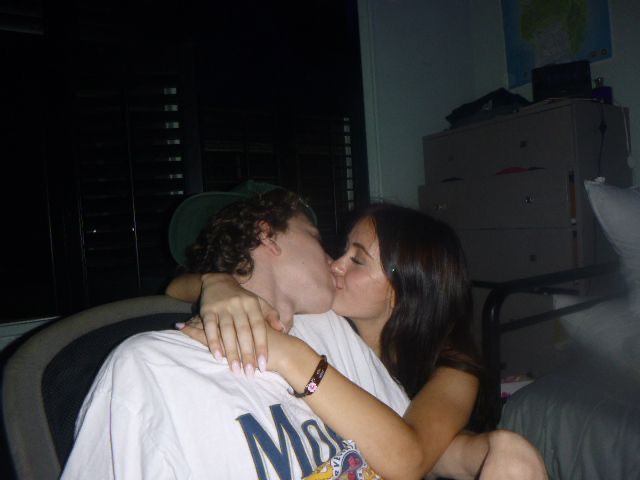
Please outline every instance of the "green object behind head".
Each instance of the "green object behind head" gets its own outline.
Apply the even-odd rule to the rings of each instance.
[[[186,266],[186,249],[195,242],[199,234],[213,215],[223,208],[237,201],[246,199],[258,194],[265,193],[282,187],[262,182],[257,182],[249,180],[227,192],[213,191],[200,193],[185,199],[178,207],[172,216],[169,228],[169,243],[171,254],[178,264]],[[314,212],[308,209],[315,222],[316,218]]]

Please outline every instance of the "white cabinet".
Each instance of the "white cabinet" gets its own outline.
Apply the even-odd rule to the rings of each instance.
[[[610,248],[593,217],[583,185],[584,180],[604,175],[609,183],[625,187],[631,183],[631,171],[627,164],[628,148],[628,110],[585,100],[572,100],[528,107],[515,114],[424,137],[425,184],[419,188],[420,206],[424,211],[449,223],[458,231],[467,255],[472,278],[489,281],[501,281],[609,261],[613,258]]]
[[[584,180],[604,175],[609,183],[625,187],[631,183],[631,171],[627,164],[628,150],[628,110],[580,99],[527,107],[518,113],[424,137],[425,184],[419,188],[420,207],[426,212],[449,223],[457,230],[466,253],[471,277],[476,280],[505,281],[609,261],[615,257],[591,211],[583,184]],[[552,370],[561,363],[557,347],[565,339],[556,322],[546,322],[501,337],[502,358],[506,363],[505,373],[529,372],[538,375]],[[546,311],[549,301],[520,294],[504,305],[501,316],[507,320]],[[474,291],[475,333],[480,337],[480,313],[488,290],[477,287]],[[587,281],[570,285],[584,292],[589,288]]]

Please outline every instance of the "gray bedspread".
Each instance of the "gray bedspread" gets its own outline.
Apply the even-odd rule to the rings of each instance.
[[[640,480],[640,378],[636,375],[610,369],[608,361],[581,361],[566,367],[561,371],[547,375],[515,393],[505,404],[500,427],[519,432],[530,440],[542,453],[551,479],[611,479]]]

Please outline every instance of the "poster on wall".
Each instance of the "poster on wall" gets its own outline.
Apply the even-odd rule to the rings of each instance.
[[[551,64],[583,60],[592,62],[610,58],[612,54],[612,47],[608,0],[502,0],[502,11],[509,83],[509,89],[531,82],[531,69]]]

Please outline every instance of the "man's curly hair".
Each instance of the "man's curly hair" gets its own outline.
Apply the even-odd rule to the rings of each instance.
[[[196,241],[187,251],[187,271],[194,273],[220,272],[241,275],[249,275],[253,272],[254,264],[250,253],[260,245],[261,223],[265,222],[270,228],[270,235],[279,232],[286,232],[289,220],[296,214],[303,214],[312,221],[308,207],[297,194],[278,188],[229,205],[213,215],[199,235]]]

